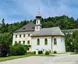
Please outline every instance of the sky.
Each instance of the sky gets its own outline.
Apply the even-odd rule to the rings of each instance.
[[[5,23],[12,23],[19,22],[25,20],[31,20],[35,19],[36,14],[37,16],[38,9],[40,9],[40,13],[43,18],[52,17],[65,15],[70,17],[74,17],[76,20],[78,17],[78,0],[0,0],[0,24],[3,17],[5,19]]]

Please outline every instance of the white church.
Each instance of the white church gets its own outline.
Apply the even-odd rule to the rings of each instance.
[[[36,16],[36,24],[35,24],[31,22],[27,24],[21,28],[15,31],[14,30],[13,37],[13,46],[16,42],[17,43],[25,45],[31,45],[31,48],[28,50],[32,52],[38,50],[42,50],[49,51],[54,52],[52,51],[57,51],[57,53],[64,53],[66,51],[65,48],[65,35],[64,35],[59,27],[44,28],[41,28],[41,22],[43,22],[39,20],[41,19],[40,13],[38,10],[38,14]]]

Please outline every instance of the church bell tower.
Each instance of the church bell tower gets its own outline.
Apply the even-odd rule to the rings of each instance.
[[[40,31],[41,27],[41,21],[40,23],[41,18],[40,14],[40,10],[38,8],[38,12],[36,16],[36,20],[35,31]]]

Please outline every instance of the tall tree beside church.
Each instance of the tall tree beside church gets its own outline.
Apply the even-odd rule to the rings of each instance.
[[[73,44],[74,50],[74,51],[78,53],[78,31],[75,31],[72,35]]]
[[[5,27],[4,17],[2,20],[2,27]]]
[[[7,28],[4,21],[5,21],[3,17],[2,22],[2,24],[0,30],[1,28],[1,33],[2,33],[6,32],[6,28]]]

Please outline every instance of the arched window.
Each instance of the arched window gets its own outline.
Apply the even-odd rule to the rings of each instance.
[[[45,45],[47,45],[48,44],[47,39],[46,37],[45,39]]]
[[[57,41],[55,37],[54,39],[54,45],[58,44],[57,43]]]
[[[40,41],[41,40],[37,39],[37,45],[40,45]]]

